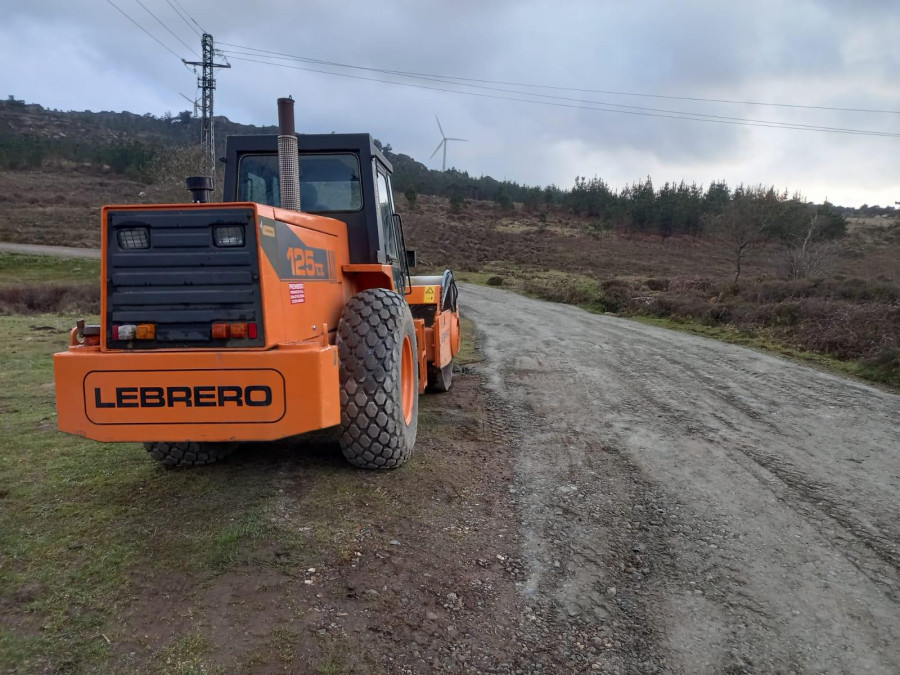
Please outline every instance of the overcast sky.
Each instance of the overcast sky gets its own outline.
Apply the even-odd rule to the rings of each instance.
[[[736,2],[728,0],[539,0],[379,0],[139,0],[3,0],[0,30],[3,94],[63,110],[123,110],[161,114],[189,108],[178,92],[194,97],[197,78],[177,58],[197,59],[180,40],[199,51],[195,20],[228,54],[232,69],[217,71],[216,113],[244,123],[275,124],[277,97],[291,94],[297,101],[297,130],[312,132],[367,132],[439,170],[441,155],[428,159],[441,139],[434,117],[438,114],[447,135],[470,139],[449,145],[448,164],[475,175],[485,174],[531,184],[571,186],[576,175],[600,176],[616,188],[650,175],[656,184],[673,181],[765,183],[845,205],[892,204],[900,199],[900,136],[875,136],[724,124],[589,109],[622,106],[657,110],[619,109],[668,116],[673,112],[900,134],[900,113],[856,112],[630,96],[615,92],[900,112],[900,3],[895,0],[799,0]],[[480,80],[477,88],[299,61],[280,60],[291,68],[240,60],[247,47],[360,67]],[[152,40],[113,6],[112,2],[175,53]],[[310,72],[297,67],[343,73],[354,78]],[[549,85],[560,89],[523,87],[518,84]]]

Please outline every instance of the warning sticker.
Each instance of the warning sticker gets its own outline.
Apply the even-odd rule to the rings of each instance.
[[[290,300],[291,304],[296,304],[305,303],[305,289],[303,283],[290,283],[289,285]]]
[[[426,303],[433,303],[435,300],[435,287],[431,286],[426,289],[424,295],[424,299]]]

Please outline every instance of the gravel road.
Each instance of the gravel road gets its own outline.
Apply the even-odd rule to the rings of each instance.
[[[72,247],[54,246],[0,242],[0,251],[4,252],[35,255],[53,256],[63,258],[92,259],[100,259],[101,255],[100,249]]]
[[[763,672],[900,673],[900,396],[747,349],[469,284],[461,292],[464,314],[475,321],[485,362],[479,366],[493,398],[487,414],[515,450],[515,482],[510,491],[520,513],[529,644],[546,644],[546,663],[565,664],[578,671],[717,673]]]

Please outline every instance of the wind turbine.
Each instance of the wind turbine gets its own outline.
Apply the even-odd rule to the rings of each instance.
[[[179,91],[179,95],[193,105],[193,116],[195,119],[198,115],[199,102],[198,99],[192,99],[180,92]]]
[[[436,114],[436,119],[442,138],[442,140],[432,154],[430,158],[433,158],[442,147],[443,145],[443,152],[442,171],[446,171],[447,147],[447,141],[460,141],[467,142],[468,139],[450,137],[446,137]]]

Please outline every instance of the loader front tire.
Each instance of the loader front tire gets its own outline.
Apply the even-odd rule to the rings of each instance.
[[[345,306],[338,326],[337,343],[339,357],[341,416],[340,447],[345,458],[353,466],[370,469],[398,468],[410,458],[416,438],[418,405],[418,367],[416,335],[412,315],[403,297],[388,289],[369,289],[356,294]]]
[[[181,442],[176,443],[164,442],[148,442],[143,445],[151,456],[167,468],[201,466],[215,463],[225,458],[236,449],[238,443],[215,443]]]

